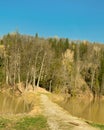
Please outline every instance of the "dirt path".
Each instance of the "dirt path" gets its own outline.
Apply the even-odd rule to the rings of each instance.
[[[80,119],[76,117],[71,116],[70,114],[58,105],[57,104],[52,102],[45,94],[41,94],[41,103],[43,107],[43,114],[47,117],[49,128],[50,126],[50,130],[99,130],[95,128],[94,128],[90,126],[86,123]]]

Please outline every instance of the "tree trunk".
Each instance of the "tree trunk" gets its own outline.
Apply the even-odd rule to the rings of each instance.
[[[93,100],[95,100],[96,95],[95,90],[93,90],[94,85],[93,87],[94,84],[94,80],[95,72],[95,68],[92,73],[91,82],[91,90],[93,94]]]
[[[40,71],[37,83],[37,87],[39,87],[39,84],[42,72],[44,63],[46,52],[43,57],[43,59],[41,65]]]
[[[21,81],[20,74],[20,56],[18,56],[18,60],[17,67],[18,75],[17,73],[18,79],[18,83],[22,82]]]
[[[52,92],[52,80],[50,80],[49,92]]]
[[[35,85],[36,81],[36,72],[34,68],[33,77],[33,90],[35,88],[36,84]]]
[[[13,84],[14,86],[15,84],[16,76],[14,71],[14,73]]]
[[[8,62],[8,58],[6,58],[5,69],[6,73],[5,71],[6,75],[6,83],[8,86],[9,82],[9,75]]]
[[[93,70],[91,78],[91,89],[92,91],[94,80],[95,70]]]
[[[9,82],[9,75],[7,69],[6,71],[6,83],[8,86]]]
[[[38,56],[40,51],[39,50],[36,54],[35,63],[33,70],[33,86],[35,89],[36,83],[36,68]]]
[[[21,81],[20,76],[20,70],[18,70],[18,83],[22,82]]]
[[[26,91],[28,87],[28,85],[29,75],[29,71],[27,74],[26,81]]]

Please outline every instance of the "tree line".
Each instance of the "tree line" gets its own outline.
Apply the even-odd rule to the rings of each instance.
[[[97,96],[104,95],[104,46],[103,44],[95,43],[91,43],[87,41],[73,41],[66,38],[39,38],[37,33],[35,36],[22,35],[17,32],[14,34],[8,34],[4,36],[3,37],[0,41],[0,85],[7,84],[5,85],[10,86],[14,89],[16,88],[16,84],[21,83],[25,84],[25,89],[28,89],[29,84],[31,84],[33,88],[33,89],[39,86],[45,88],[50,91],[63,92],[68,93],[72,96],[75,96],[83,92],[83,93],[89,89],[92,92],[93,96]]]

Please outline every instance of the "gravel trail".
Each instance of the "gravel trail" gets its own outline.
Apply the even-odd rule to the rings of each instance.
[[[82,120],[76,117],[74,117],[71,115],[65,110],[55,103],[54,103],[49,99],[47,95],[43,94],[41,94],[41,101],[43,113],[47,118],[48,123],[50,130],[98,130],[100,129],[94,128],[92,127]]]

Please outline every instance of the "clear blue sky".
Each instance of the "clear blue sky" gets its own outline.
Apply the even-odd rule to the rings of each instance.
[[[104,0],[0,0],[0,36],[1,36],[8,33],[8,32],[12,32],[18,29],[20,33],[24,34],[28,34],[35,35],[36,31],[41,36],[45,37],[52,36],[67,37],[71,39],[76,39],[93,41],[104,42]]]

